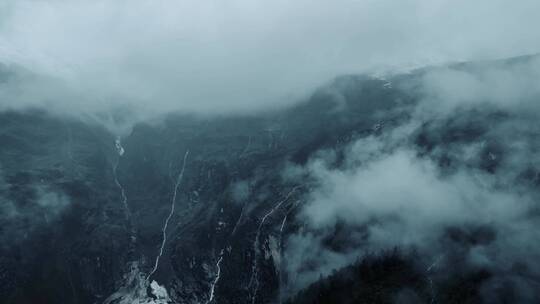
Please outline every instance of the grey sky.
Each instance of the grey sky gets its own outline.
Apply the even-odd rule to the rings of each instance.
[[[496,58],[538,52],[540,48],[540,2],[533,0],[512,1],[494,0],[465,1],[435,0],[429,1],[411,0],[395,1],[385,0],[255,1],[241,0],[223,1],[213,0],[155,1],[137,0],[127,1],[3,0],[0,6],[0,63],[19,65],[32,72],[0,85],[0,108],[44,106],[56,112],[105,112],[121,106],[129,106],[135,114],[144,115],[160,114],[171,111],[187,111],[213,114],[246,112],[286,105],[299,100],[320,84],[339,74],[400,69],[447,61]]]

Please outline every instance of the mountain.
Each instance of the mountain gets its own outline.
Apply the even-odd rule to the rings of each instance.
[[[436,244],[444,244],[444,263],[426,271],[425,252],[415,253],[415,246],[368,246],[371,223],[384,223],[386,214],[375,216],[356,226],[338,218],[332,227],[323,231],[306,222],[306,209],[321,183],[305,172],[291,179],[293,168],[307,168],[317,159],[324,159],[330,172],[346,172],[357,165],[351,163],[351,147],[368,139],[389,142],[388,150],[404,146],[418,158],[434,163],[439,175],[450,176],[463,169],[498,178],[498,188],[513,187],[535,198],[540,183],[536,155],[538,127],[530,111],[517,112],[489,102],[487,94],[473,107],[458,106],[444,114],[418,114],[418,109],[434,91],[425,89],[425,81],[442,70],[481,76],[488,70],[511,67],[517,69],[538,58],[532,57],[430,68],[384,77],[350,75],[338,77],[297,106],[267,113],[206,118],[174,113],[158,122],[141,122],[134,125],[130,133],[119,136],[100,124],[54,115],[42,110],[0,112],[0,297],[3,303],[147,303],[345,303],[432,302],[444,303],[513,302],[533,303],[539,299],[537,266],[518,255],[510,267],[473,266],[465,259],[471,251],[509,237],[487,223],[457,225],[458,221],[445,221]],[[323,238],[319,245],[337,256],[351,256],[329,272],[319,264],[288,255],[297,237],[308,234]],[[306,273],[318,273],[314,279],[298,280],[288,266],[295,263]],[[509,160],[518,155],[531,161],[508,168]],[[536,223],[537,211],[526,211],[527,223]],[[531,93],[523,97],[537,101],[537,96]],[[409,133],[395,140],[401,129]],[[533,242],[536,235],[524,239]]]

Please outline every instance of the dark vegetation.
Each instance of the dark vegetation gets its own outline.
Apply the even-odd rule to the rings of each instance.
[[[413,253],[406,254],[396,249],[391,251],[367,255],[352,265],[335,271],[327,277],[323,278],[301,291],[286,302],[288,304],[324,304],[339,303],[343,304],[364,303],[448,303],[457,304],[482,302],[480,296],[481,285],[491,277],[490,273],[485,270],[468,271],[458,274],[434,277],[418,264],[418,257]]]

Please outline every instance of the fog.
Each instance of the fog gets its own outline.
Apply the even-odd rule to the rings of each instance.
[[[4,0],[0,6],[0,61],[8,72],[0,78],[0,109],[46,108],[51,112],[73,115],[103,113],[127,113],[133,121],[177,111],[208,115],[250,113],[287,106],[301,100],[317,87],[338,75],[349,73],[376,73],[406,70],[415,67],[451,61],[498,58],[540,51],[540,34],[535,29],[540,26],[540,3],[534,0],[514,1],[493,0],[469,1],[436,0],[432,1],[407,0],[403,1],[344,0],[332,1],[250,1],[244,0],[222,1],[150,1],[142,0],[126,1]]]
[[[314,156],[306,166],[292,166],[288,171],[313,181],[313,189],[306,194],[300,218],[306,225],[288,239],[289,274],[295,279],[292,289],[302,287],[318,278],[353,262],[364,254],[397,247],[418,252],[422,260],[418,262],[427,268],[438,260],[437,268],[448,272],[484,268],[494,272],[494,277],[485,288],[487,293],[499,282],[520,279],[519,285],[534,289],[534,282],[527,280],[526,275],[537,276],[540,272],[535,260],[540,253],[540,234],[535,232],[540,220],[537,212],[538,188],[538,128],[540,92],[537,85],[540,68],[537,55],[508,62],[486,62],[465,67],[460,65],[426,70],[419,78],[419,101],[406,111],[409,117],[396,126],[383,128],[383,132],[355,140],[345,147],[342,160],[333,149]],[[527,266],[525,273],[515,274],[513,268],[520,264]],[[532,300],[526,292],[516,291],[522,301]]]
[[[473,65],[469,68],[454,67],[438,68],[428,72],[422,78],[421,84],[424,97],[423,104],[419,109],[426,110],[432,114],[436,112],[443,114],[448,113],[458,108],[478,106],[478,104],[495,107],[502,110],[516,111],[531,110],[535,113],[538,109],[538,104],[536,100],[540,94],[540,89],[537,84],[540,77],[540,56],[532,56],[513,60],[517,62],[496,63],[490,62],[483,62]]]

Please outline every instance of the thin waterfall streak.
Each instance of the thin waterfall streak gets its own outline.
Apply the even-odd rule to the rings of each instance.
[[[247,202],[242,206],[242,208],[240,214],[235,224],[231,233],[231,236],[235,234],[238,227],[242,219]]]
[[[208,304],[212,302],[215,296],[215,288],[217,284],[219,281],[221,273],[221,269],[220,265],[223,259],[224,249],[221,249],[220,254],[220,256],[216,264],[217,269],[216,276],[211,286],[210,291],[210,295],[208,301],[205,302],[205,304]]]
[[[253,284],[255,279],[255,286],[253,294],[251,299],[253,304],[254,303],[258,290],[260,284],[258,278],[257,261],[259,254],[259,241],[262,227],[266,221],[274,212],[280,208],[283,203],[285,203],[296,190],[297,188],[301,187],[300,185],[296,186],[288,192],[284,199],[283,199],[278,203],[268,212],[264,215],[259,224],[256,235],[254,245],[254,250],[255,254],[252,265],[252,270],[250,280],[248,284],[250,288]]]
[[[260,230],[264,224],[267,218],[272,215],[275,211],[281,207],[281,205],[287,201],[288,201],[289,197],[296,191],[296,189],[300,187],[301,186],[295,186],[286,196],[286,197],[273,207],[262,219],[258,227],[258,234],[260,234]]]
[[[115,184],[120,191],[122,204],[124,209],[124,215],[127,222],[128,228],[131,235],[132,240],[135,240],[135,233],[132,226],[131,219],[131,211],[128,204],[128,199],[124,188],[120,182],[118,178],[118,168],[121,158],[125,152],[125,151],[121,144],[121,138],[117,137],[115,141],[115,146],[117,150],[118,156],[116,163],[113,166],[113,175]]]
[[[189,150],[187,150],[184,156],[182,168],[177,178],[175,185],[172,199],[171,204],[170,212],[165,221],[162,230],[162,242],[160,248],[159,253],[156,257],[153,269],[149,274],[146,279],[147,282],[153,274],[157,271],[159,264],[160,259],[163,254],[164,248],[167,240],[167,236],[166,232],[167,230],[168,224],[174,213],[175,209],[175,203],[179,186],[183,178],[187,158],[189,154]]]
[[[282,256],[283,244],[283,231],[289,215],[294,209],[298,203],[300,201],[299,200],[295,202],[290,204],[290,207],[286,213],[284,217],[280,227],[279,242],[279,250],[280,260],[281,261]],[[281,262],[280,262],[279,269],[279,289],[278,300],[280,304],[283,302],[283,298],[282,289],[283,285],[282,280],[282,267]]]
[[[120,190],[122,203],[124,207],[127,219],[130,219],[130,212],[129,207],[127,203],[128,200],[126,194],[125,195],[125,190],[119,181],[117,175],[117,169],[119,162],[117,162],[113,168],[114,178],[115,183],[116,185],[119,189]]]
[[[281,234],[282,233],[287,219],[287,215],[285,215],[281,225],[280,228],[280,236]]]
[[[435,288],[434,283],[430,275],[431,271],[438,266],[438,265],[442,259],[443,259],[444,255],[440,255],[432,264],[428,266],[426,270],[426,274],[430,287],[431,299],[430,303],[435,303],[436,297]]]
[[[215,295],[215,287],[217,284],[220,278],[221,270],[220,265],[223,260],[224,248],[220,250],[220,256],[216,265],[218,270],[217,272],[217,276],[211,286],[210,295],[209,300],[205,303],[207,304],[211,303]],[[231,233],[229,237],[232,237],[235,233],[242,219],[247,202],[242,206],[242,208],[240,214]],[[229,248],[229,252],[230,254],[230,250]]]
[[[426,272],[429,272],[438,265],[441,260],[442,260],[443,256],[444,255],[440,255],[428,268],[427,266]]]

